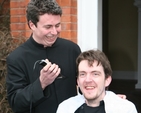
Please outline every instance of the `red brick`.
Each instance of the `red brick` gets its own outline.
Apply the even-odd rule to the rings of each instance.
[[[71,30],[71,24],[66,22],[62,23],[61,26],[62,30]]]
[[[25,15],[25,8],[13,8],[10,10],[10,14],[13,15]]]
[[[12,30],[14,31],[25,30],[25,23],[11,23],[10,25]]]
[[[32,32],[30,31],[26,31],[25,33],[25,37],[29,38],[30,37]]]
[[[71,0],[71,7],[73,7],[77,8],[77,0]]]
[[[71,23],[71,30],[77,30],[77,23]]]
[[[71,13],[71,9],[69,8],[62,8],[63,12],[63,15],[68,14],[70,14]]]
[[[62,37],[65,38],[63,37],[67,38],[71,38],[71,31],[63,31],[60,33],[61,37]]]
[[[13,23],[25,23],[26,21],[26,17],[24,16],[11,16],[10,22]]]
[[[13,38],[16,37],[14,38],[21,37],[22,35],[22,37],[26,36],[24,34],[24,32],[20,31],[11,31],[11,34]]]
[[[12,1],[14,2],[10,2],[10,7],[13,8],[25,8],[25,5],[26,7],[24,0],[23,2],[19,1]]]
[[[25,29],[26,30],[30,30],[30,29],[27,23],[26,22]]]
[[[61,0],[56,0],[56,2],[60,5],[61,4]]]
[[[71,37],[77,37],[77,32],[75,31],[71,31]]]
[[[70,15],[63,15],[61,19],[63,23],[64,22],[71,22],[71,18]]]
[[[77,43],[77,38],[71,38],[70,40],[74,42],[75,43]]]
[[[77,16],[73,15],[75,16],[71,16],[71,22],[75,22],[76,24],[77,20]]]
[[[76,15],[77,15],[77,9],[75,8],[71,8],[71,14]]]
[[[71,0],[61,0],[61,5],[60,3],[61,7],[65,7],[63,6],[67,7],[70,7],[71,5]]]

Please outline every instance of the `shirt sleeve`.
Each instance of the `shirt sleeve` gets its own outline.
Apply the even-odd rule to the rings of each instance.
[[[11,107],[15,113],[19,112],[24,113],[25,111],[29,111],[31,106],[34,107],[34,105],[37,105],[40,100],[44,99],[44,96],[39,79],[36,80],[32,83],[30,83],[28,77],[27,79],[26,73],[21,69],[24,69],[24,67],[20,68],[19,64],[18,64],[11,60],[7,59],[7,74],[6,81],[7,91],[7,95],[8,101]],[[33,95],[34,93],[34,97]]]

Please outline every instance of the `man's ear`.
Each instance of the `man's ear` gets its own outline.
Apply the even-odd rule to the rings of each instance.
[[[29,24],[30,29],[34,30],[35,26],[36,27],[32,21],[30,19]]]
[[[108,87],[110,84],[112,80],[112,77],[110,76],[108,76],[105,81],[105,87]]]

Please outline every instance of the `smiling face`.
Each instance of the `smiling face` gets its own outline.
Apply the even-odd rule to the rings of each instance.
[[[92,65],[89,65],[87,60],[83,60],[79,63],[78,68],[78,77],[77,81],[78,85],[80,88],[83,94],[86,99],[86,103],[89,105],[90,104],[97,104],[104,98],[105,94],[105,87],[109,86],[109,85],[111,81],[111,76],[109,76],[106,78],[105,79],[105,75],[103,67],[101,64],[97,65],[98,63],[95,59]]]
[[[58,36],[60,33],[61,29],[61,25],[60,20],[61,22],[61,16],[59,15],[55,15],[49,14],[45,13],[47,14],[41,15],[39,17],[39,22],[38,20],[37,25],[34,25],[30,20],[29,25],[32,30],[33,34],[33,36],[34,40],[38,43],[44,45],[44,47],[51,46],[53,45],[56,40]]]

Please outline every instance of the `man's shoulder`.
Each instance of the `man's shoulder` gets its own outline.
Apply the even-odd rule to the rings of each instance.
[[[79,95],[81,94],[77,95],[73,97],[71,97],[63,101],[61,104],[65,104],[72,103],[74,104],[86,102],[83,100],[85,100],[83,95]]]
[[[12,51],[11,51],[7,57],[9,59],[16,59],[22,56],[27,55],[26,51],[30,51],[29,47],[26,45],[28,45],[26,40],[25,42],[21,44],[16,48]]]
[[[17,56],[22,53],[23,53],[21,46],[20,44],[19,46],[9,53],[8,57],[12,57],[13,58]]]
[[[58,39],[59,43],[61,40],[61,43],[69,45],[72,45],[75,46],[73,45],[77,46],[79,45],[71,40],[59,37]]]
[[[68,51],[68,49],[70,54],[72,50],[73,53],[80,54],[81,52],[81,50],[78,44],[70,40],[62,38],[58,38],[57,41],[56,45],[60,45],[57,47],[60,47],[62,49],[63,48],[64,49]],[[66,48],[64,48],[64,47],[65,47]]]
[[[111,102],[116,103],[121,105],[121,104],[125,105],[124,104],[128,105],[127,104],[131,105],[129,104],[134,104],[132,102],[126,99],[123,99],[113,92],[111,91],[106,91],[106,96],[104,98],[105,101],[110,101],[111,99]]]
[[[118,95],[113,92],[109,91],[106,91],[106,97],[105,95],[104,100],[106,108],[110,109],[111,111],[112,109],[110,108],[115,108],[113,110],[116,111],[117,110],[123,112],[124,111],[126,113],[129,111],[135,111],[133,112],[129,112],[132,113],[136,113],[136,108],[134,104],[130,101],[129,100],[120,98]]]
[[[57,112],[58,113],[63,113],[65,112],[70,113],[74,113],[72,112],[76,111],[76,109],[80,107],[84,102],[85,104],[85,100],[82,94],[81,96],[79,93],[79,95],[72,97],[68,98],[70,99],[65,100],[60,104],[59,105]]]

